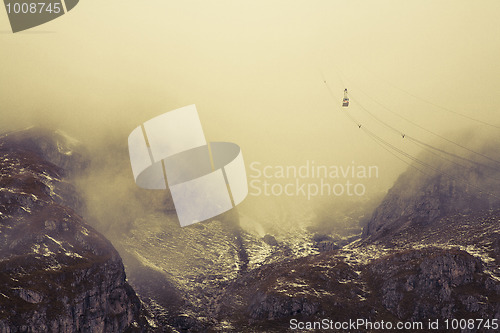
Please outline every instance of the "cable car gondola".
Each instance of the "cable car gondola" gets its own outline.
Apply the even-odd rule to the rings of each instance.
[[[349,103],[349,99],[347,93],[347,89],[344,90],[344,95],[342,105],[342,107],[348,107]]]

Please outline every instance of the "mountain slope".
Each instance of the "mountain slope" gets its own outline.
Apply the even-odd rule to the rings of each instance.
[[[376,209],[367,225],[363,231],[363,236],[368,237],[373,241],[380,238],[389,237],[396,232],[411,226],[422,226],[434,222],[440,218],[458,213],[467,213],[489,209],[500,208],[500,162],[487,161],[472,165],[468,162],[460,161],[460,164],[440,161],[423,154],[422,159],[436,170],[424,169],[424,173],[418,171],[411,167],[400,176],[381,203]]]
[[[121,258],[110,242],[85,223],[77,211],[83,211],[84,205],[71,184],[65,181],[64,175],[81,172],[86,164],[83,155],[73,150],[75,144],[61,134],[37,128],[32,128],[25,131],[16,132],[0,137],[0,332],[19,331],[44,332],[48,331],[69,332],[79,331],[86,332],[121,332],[141,326],[141,303],[127,282]]]
[[[262,266],[232,281],[225,290],[219,301],[216,315],[221,329],[225,327],[251,332],[283,332],[290,330],[290,320],[309,321],[319,321],[325,318],[338,322],[360,319],[372,322],[385,321],[395,324],[400,321],[409,321],[427,324],[428,320],[440,320],[440,331],[445,331],[444,321],[455,319],[500,319],[500,211],[484,211],[468,215],[460,214],[445,217],[423,228],[402,229],[387,241],[380,240],[375,244],[359,240],[343,248],[299,259],[291,259]],[[352,331],[365,332],[370,330],[363,326]],[[494,330],[478,329],[470,332],[493,332]]]

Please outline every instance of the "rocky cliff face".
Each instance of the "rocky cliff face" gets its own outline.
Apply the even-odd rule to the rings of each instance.
[[[374,240],[378,238],[388,236],[411,225],[424,225],[433,222],[442,217],[460,213],[466,213],[500,207],[500,165],[493,162],[464,168],[450,163],[437,164],[429,160],[429,164],[433,164],[440,171],[436,172],[427,170],[425,175],[411,168],[401,175],[382,202],[376,209],[367,225],[363,231],[363,235]]]
[[[0,137],[0,332],[28,331],[33,332],[121,332],[145,326],[140,316],[141,303],[127,282],[121,258],[110,242],[83,221],[77,211],[83,211],[85,205],[70,183],[65,180],[65,175],[83,172],[87,163],[83,155],[74,150],[76,144],[63,135],[36,128],[12,133]]]
[[[374,296],[380,299],[382,306],[398,318],[413,321],[417,321],[425,319],[448,318],[500,318],[500,288],[497,281],[484,271],[484,266],[480,259],[476,258],[465,251],[454,249],[446,249],[429,247],[423,250],[404,251],[375,261],[365,272]]]

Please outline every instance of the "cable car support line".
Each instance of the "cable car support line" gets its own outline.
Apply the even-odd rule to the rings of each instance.
[[[500,161],[493,159],[488,156],[481,153],[475,151],[456,142],[425,128],[409,119],[390,109],[380,102],[374,98],[370,96],[365,92],[363,90],[359,89],[365,95],[383,108],[388,111],[402,119],[427,132],[446,141],[472,153],[482,157],[496,163],[500,165]],[[362,107],[366,112],[371,113],[365,109],[367,108]],[[351,98],[354,98],[351,92]],[[392,129],[397,131],[397,129]]]
[[[416,99],[433,106],[437,108],[456,115],[483,125],[498,129],[500,129],[500,126],[489,123],[480,119],[475,118],[461,113],[453,110],[449,108],[439,105],[424,98],[418,96],[412,93],[393,84],[371,70],[359,62],[354,60],[360,67],[362,67],[363,71],[372,73],[373,77],[377,78],[382,81],[389,86],[394,88]],[[355,58],[351,55],[351,60]]]
[[[409,163],[398,156],[389,150],[390,149],[396,152],[414,162],[419,164],[424,167],[428,168],[439,174],[442,174],[446,176],[450,179],[463,183],[473,188],[477,189],[480,193],[484,193],[495,198],[500,199],[500,197],[477,186],[470,183],[463,179],[456,177],[433,166],[409,154],[398,148],[381,138],[377,135],[366,128],[351,115],[350,116],[349,112],[344,111],[339,107],[340,111],[346,115],[358,128],[363,130],[372,140],[381,146],[406,164],[416,169],[425,174],[430,176],[431,175],[418,168],[414,165]],[[324,81],[325,85],[329,91],[332,98],[335,102],[337,100],[334,95],[333,92],[328,85],[326,81]]]
[[[496,170],[498,169],[487,165],[467,158],[453,153],[451,153],[421,141],[409,135],[408,135],[387,123],[368,110],[357,100],[352,99],[361,107],[361,109],[367,113],[372,117],[383,125],[396,133],[404,139],[405,137],[415,144],[419,145],[420,147],[432,153],[429,149],[431,149],[467,162],[486,168]],[[437,156],[448,161],[457,165],[465,168],[470,169],[469,167],[465,166],[454,161],[434,153]],[[491,178],[493,177],[487,176]],[[493,178],[497,180],[499,179]]]

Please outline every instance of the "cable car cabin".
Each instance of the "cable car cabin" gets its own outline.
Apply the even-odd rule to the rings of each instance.
[[[342,107],[348,107],[349,103],[349,99],[347,93],[347,89],[344,90],[344,95],[342,103]]]

